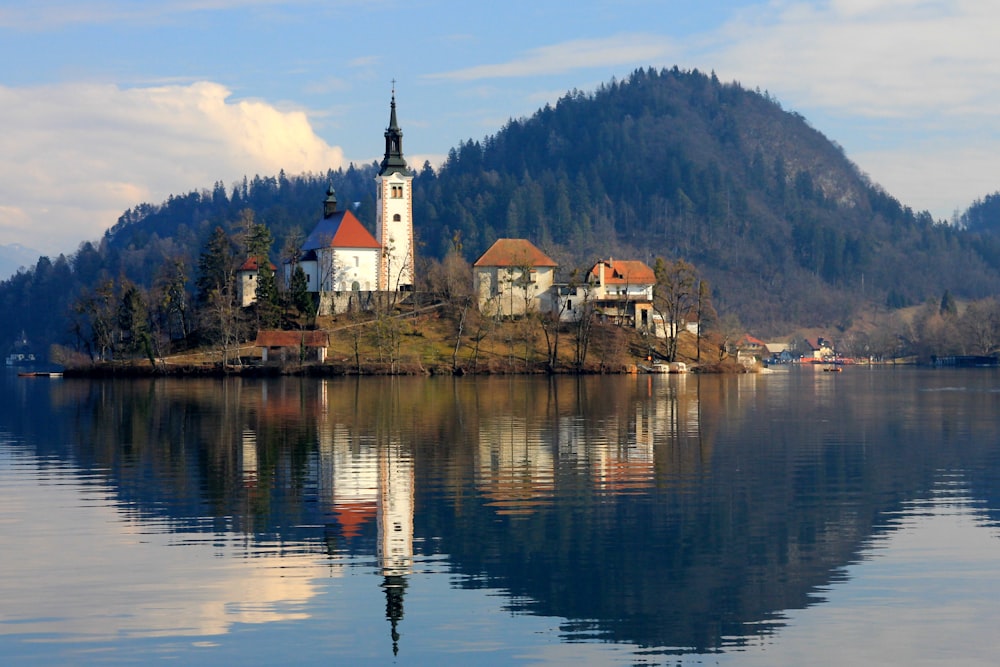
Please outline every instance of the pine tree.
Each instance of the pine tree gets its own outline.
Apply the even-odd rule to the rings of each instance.
[[[217,227],[199,258],[197,286],[197,299],[200,306],[208,303],[214,293],[231,296],[233,291],[235,274],[235,270],[232,244],[229,238],[221,227]]]
[[[316,316],[317,308],[315,300],[312,295],[308,290],[307,276],[301,266],[297,265],[292,274],[290,289],[292,303],[302,316],[307,317],[310,321]]]

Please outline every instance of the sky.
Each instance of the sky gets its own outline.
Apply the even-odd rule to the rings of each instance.
[[[381,159],[391,96],[394,88],[405,156],[412,166],[440,164],[450,148],[494,134],[511,118],[527,117],[572,89],[590,92],[641,67],[696,69],[768,93],[839,145],[864,173],[907,206],[946,221],[1000,186],[1000,2],[976,0],[595,0],[477,3],[429,0],[0,0],[0,245],[21,244],[44,254],[73,253],[83,241],[98,240],[127,208],[223,183],[229,188],[244,176],[313,173]]]

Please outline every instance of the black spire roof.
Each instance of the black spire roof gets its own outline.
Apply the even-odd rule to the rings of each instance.
[[[402,132],[397,123],[395,93],[393,88],[392,94],[389,126],[384,133],[386,145],[384,158],[381,163],[379,175],[397,173],[410,174],[402,152]]]

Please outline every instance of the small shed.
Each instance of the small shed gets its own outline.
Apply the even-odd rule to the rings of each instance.
[[[256,337],[255,346],[261,349],[261,356],[263,363],[314,360],[321,363],[325,361],[327,348],[329,344],[329,334],[325,331],[319,330],[297,331],[269,330],[259,330]]]

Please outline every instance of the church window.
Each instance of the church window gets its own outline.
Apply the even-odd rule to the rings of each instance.
[[[402,198],[403,196],[403,185],[391,185],[391,197],[395,199]]]
[[[401,220],[401,215],[397,213],[393,215],[393,221],[396,222],[400,222]]]

